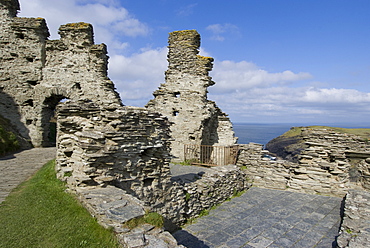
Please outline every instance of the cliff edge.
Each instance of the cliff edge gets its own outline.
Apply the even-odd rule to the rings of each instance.
[[[293,162],[298,162],[299,156],[303,150],[307,149],[309,146],[305,140],[308,140],[310,135],[312,134],[314,130],[326,130],[329,132],[334,132],[348,135],[348,139],[356,139],[360,141],[368,141],[370,136],[370,129],[366,128],[353,128],[355,129],[321,126],[309,126],[307,127],[293,127],[288,131],[280,136],[273,139],[266,144],[266,149],[273,153],[277,156],[283,159]]]
[[[273,153],[277,156],[285,160],[293,162],[298,162],[298,156],[302,150],[304,150],[308,146],[303,142],[302,127],[292,127],[289,131],[273,139],[266,144],[266,149]]]

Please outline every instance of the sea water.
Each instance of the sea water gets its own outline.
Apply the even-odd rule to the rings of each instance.
[[[244,123],[233,123],[233,127],[236,137],[238,137],[238,144],[247,144],[251,142],[257,143],[265,145],[271,140],[283,134],[288,131],[293,127],[309,126],[313,124],[280,124],[275,123],[269,124]],[[326,126],[338,127],[349,128],[369,128],[369,125],[363,123],[353,124],[333,123],[331,124],[323,124]]]
[[[238,144],[247,144],[251,142],[257,143],[265,145],[271,140],[281,135],[289,130],[292,126],[292,124],[260,124],[238,123],[233,123],[233,127],[236,137],[238,137]]]

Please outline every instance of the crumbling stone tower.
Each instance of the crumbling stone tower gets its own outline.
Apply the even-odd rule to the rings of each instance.
[[[209,145],[232,145],[237,142],[232,129],[232,124],[226,114],[219,109],[214,102],[207,99],[207,88],[215,84],[209,74],[212,69],[213,58],[198,55],[200,44],[200,34],[195,30],[186,30],[184,31],[177,31],[170,33],[169,38],[168,69],[165,73],[166,77],[166,83],[160,85],[159,89],[152,94],[156,97],[148,102],[147,107],[160,113],[167,117],[173,124],[171,130],[173,139],[171,145],[172,155],[180,160],[184,159],[184,144]]]
[[[63,25],[59,28],[60,40],[48,40],[49,32],[45,20],[41,18],[16,18],[17,12],[20,8],[18,0],[0,0],[0,112],[5,118],[9,119],[22,137],[36,147],[50,145],[49,135],[50,131],[50,120],[59,101],[63,99],[89,99],[102,106],[109,106],[113,109],[118,106],[122,105],[118,94],[115,90],[113,84],[107,76],[107,67],[108,59],[106,46],[102,44],[96,45],[93,40],[93,29],[91,25],[86,23],[75,23]]]

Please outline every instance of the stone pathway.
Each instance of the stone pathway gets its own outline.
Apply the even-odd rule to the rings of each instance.
[[[56,156],[56,147],[51,147],[49,148],[37,148],[26,150],[10,155],[0,158],[0,203],[4,201],[11,191],[22,182],[26,180],[31,176],[47,162],[55,158]]]
[[[225,248],[241,247],[246,248],[254,247],[259,248],[267,247],[272,248],[278,247],[282,248],[293,247],[326,247],[324,248],[336,247],[336,238],[340,227],[342,198],[313,195],[276,190],[258,188],[253,187],[240,197],[234,198],[230,201],[224,203],[216,209],[210,211],[209,215],[199,218],[194,224],[188,225],[173,234],[179,243],[187,247],[194,248],[220,247]]]

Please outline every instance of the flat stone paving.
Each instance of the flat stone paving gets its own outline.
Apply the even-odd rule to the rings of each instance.
[[[215,209],[210,211],[209,215],[200,218],[193,224],[188,225],[173,234],[179,243],[187,247],[194,248],[219,247],[231,248],[236,247],[251,248],[249,247],[262,248],[266,247],[273,248],[278,247],[282,248],[293,247],[306,248],[310,247],[325,248],[336,247],[336,238],[340,227],[342,198],[314,195],[277,190],[259,188],[253,187],[244,194],[224,203]]]
[[[56,157],[56,147],[50,147],[48,148],[35,148],[26,150],[3,157],[0,158],[0,203],[2,203],[12,190],[16,187],[22,182],[26,180],[30,177],[46,163]]]

